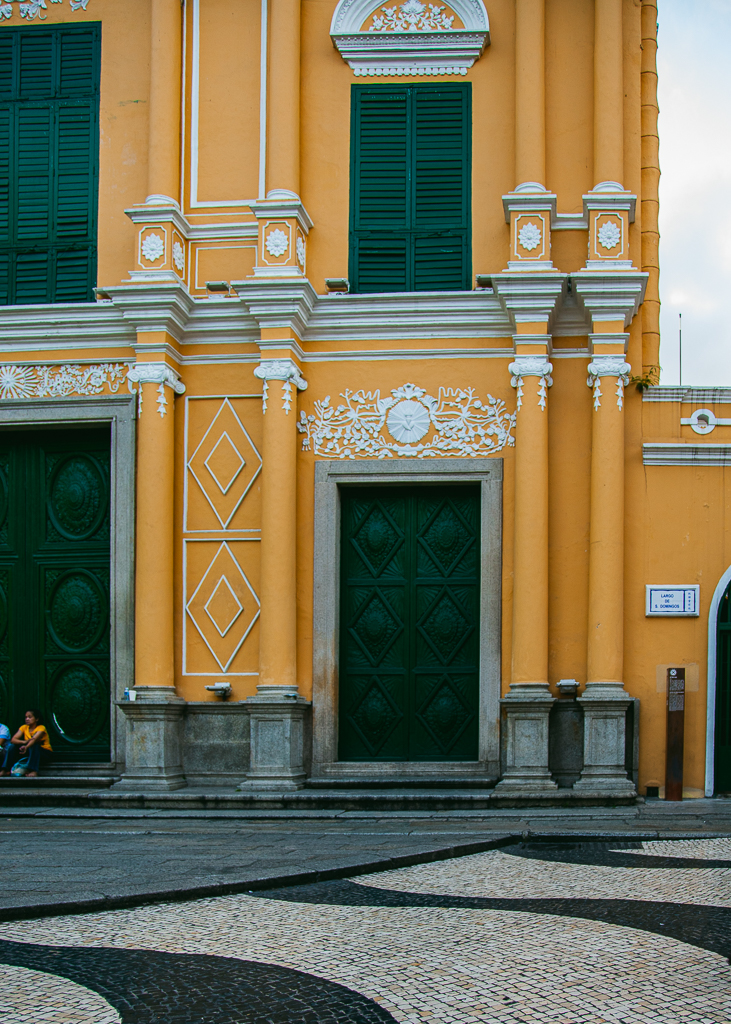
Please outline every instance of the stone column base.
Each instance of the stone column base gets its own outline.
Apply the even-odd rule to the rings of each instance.
[[[512,684],[510,693],[500,701],[506,713],[505,720],[507,734],[505,771],[494,792],[501,795],[540,793],[557,789],[557,784],[551,777],[548,766],[549,748],[549,713],[555,701],[546,684]]]
[[[114,789],[143,792],[174,790],[188,786],[182,769],[180,737],[181,724],[186,705],[184,700],[176,695],[173,687],[141,687],[136,690],[137,697],[135,701],[120,701],[114,702],[126,716],[126,764],[124,773]]]
[[[584,710],[584,767],[580,779],[574,783],[573,791],[579,794],[591,791],[620,796],[636,796],[635,787],[627,775],[625,766],[626,728],[626,712],[631,699],[620,683],[590,683],[578,700]]]
[[[306,778],[304,763],[304,732],[305,716],[312,704],[300,696],[296,686],[263,685],[257,685],[257,695],[245,701],[250,717],[250,767],[245,779],[239,786],[239,790],[264,789],[275,790],[303,788]]]

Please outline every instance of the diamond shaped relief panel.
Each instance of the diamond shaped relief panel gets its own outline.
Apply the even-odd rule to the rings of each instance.
[[[204,606],[206,612],[221,636],[225,637],[243,611],[243,606],[239,600],[225,576],[221,576],[211,596]]]
[[[402,541],[403,535],[393,523],[379,504],[374,504],[355,533],[353,542],[356,549],[374,575],[379,575],[391,559]]]
[[[356,637],[369,660],[375,665],[379,663],[403,627],[377,590],[367,601],[359,613],[350,629],[351,633]]]
[[[228,492],[245,465],[245,460],[231,440],[228,433],[224,431],[208,457],[204,460],[204,464],[215,481],[223,495]]]
[[[259,600],[246,575],[234,556],[228,544],[224,542],[220,544],[186,606],[187,614],[223,673],[227,671],[259,616]]]
[[[403,717],[403,715],[375,676],[352,714],[351,719],[373,756],[379,752]]]
[[[440,594],[418,627],[420,631],[436,654],[444,664],[449,664],[473,629],[472,625],[449,592],[445,589]]]
[[[470,543],[474,538],[474,532],[467,527],[451,503],[446,501],[422,535],[422,542],[443,573],[447,575],[454,569]]]
[[[228,399],[224,399],[194,452],[188,461],[188,469],[203,493],[222,528],[228,528],[236,512],[261,470],[261,457],[233,407]]]
[[[417,717],[421,720],[444,754],[449,753],[453,745],[473,718],[471,713],[456,690],[445,676],[419,712]]]

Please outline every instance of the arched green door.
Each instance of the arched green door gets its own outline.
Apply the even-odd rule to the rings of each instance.
[[[472,761],[478,759],[480,490],[470,486],[418,487],[344,488],[342,494],[339,731],[339,759],[355,761]]]
[[[14,732],[22,722],[25,709],[40,707],[52,741],[55,764],[109,760],[110,646],[109,609],[110,561],[110,523],[109,490],[110,435],[108,429],[58,429],[0,433],[0,720]]]
[[[715,784],[714,788],[716,793],[731,793],[731,584],[724,594],[719,606],[717,621],[716,675],[715,746],[714,758],[715,762]]]

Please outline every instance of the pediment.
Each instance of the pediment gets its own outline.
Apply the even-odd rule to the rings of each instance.
[[[452,0],[448,3],[434,3],[412,0],[392,3],[369,0],[342,0],[336,8],[331,25],[331,36],[334,45],[358,77],[393,77],[410,76],[465,75],[489,43],[489,24],[487,12],[481,0]]]

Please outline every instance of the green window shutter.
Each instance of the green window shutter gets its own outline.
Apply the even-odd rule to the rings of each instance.
[[[100,63],[100,26],[62,26],[40,32],[35,29],[0,29],[0,303],[31,303],[91,301],[96,277],[96,235],[98,175],[98,114]]]
[[[353,86],[351,134],[351,211],[350,276],[354,292],[378,292],[468,289],[470,284],[471,113],[469,84],[450,84],[441,86]]]

